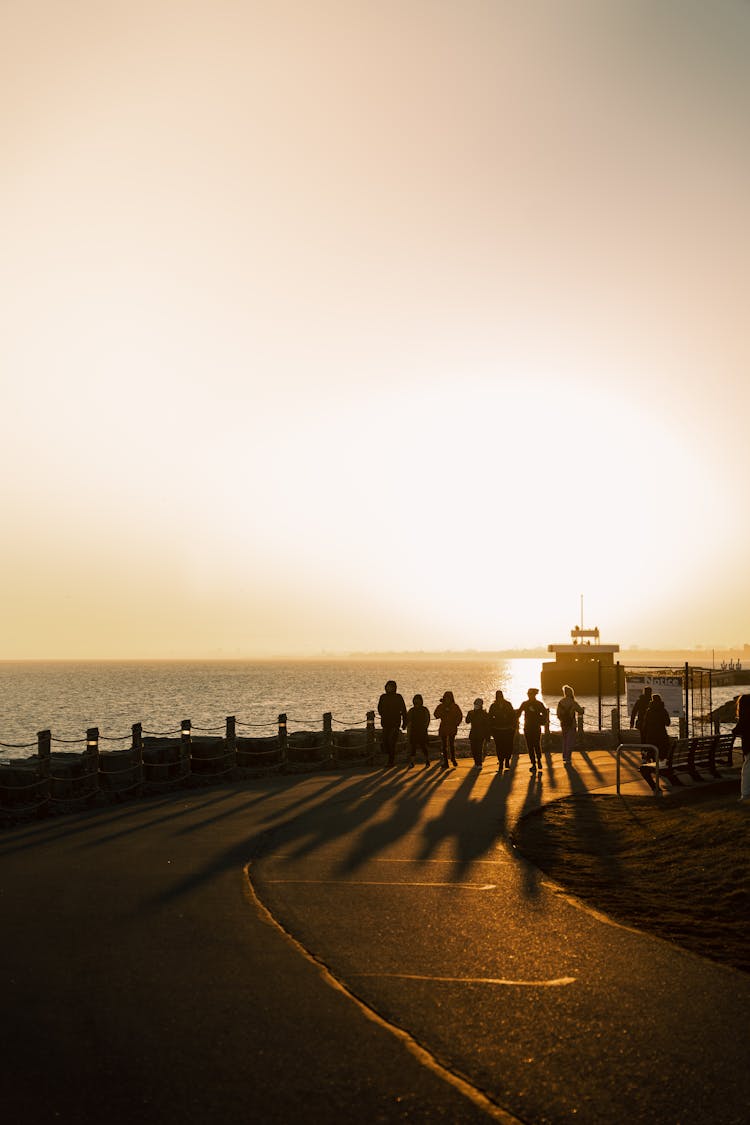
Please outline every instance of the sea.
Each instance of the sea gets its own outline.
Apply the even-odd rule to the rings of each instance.
[[[332,713],[334,729],[364,727],[368,710],[374,710],[387,679],[395,679],[408,707],[417,692],[433,712],[445,690],[450,689],[465,713],[480,696],[488,707],[498,687],[517,708],[526,696],[527,688],[540,686],[541,658],[496,659],[383,657],[368,659],[177,661],[110,661],[0,662],[0,758],[5,761],[34,753],[37,731],[49,729],[60,743],[83,743],[88,727],[99,727],[103,750],[128,746],[133,723],[141,722],[145,734],[178,734],[182,719],[190,719],[195,732],[222,733],[227,716],[236,716],[239,734],[267,735],[275,732],[279,713],[287,713],[288,730],[322,730],[324,712]],[[585,709],[584,728],[597,729],[609,729],[615,700],[578,696]],[[737,687],[713,689],[713,707],[737,694]],[[551,728],[556,730],[555,699],[544,700],[551,709]],[[620,722],[628,723],[624,696]]]

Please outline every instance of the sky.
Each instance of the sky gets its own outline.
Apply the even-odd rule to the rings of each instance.
[[[0,459],[3,487],[0,659],[242,657],[392,650],[496,650],[564,641],[581,618],[624,647],[728,647],[750,642],[749,555],[750,395],[747,297],[750,292],[750,4],[736,0],[518,0],[127,0],[0,0]]]

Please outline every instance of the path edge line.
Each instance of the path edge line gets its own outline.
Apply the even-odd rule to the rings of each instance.
[[[434,1055],[403,1028],[387,1020],[353,992],[331,972],[330,968],[307,949],[298,939],[294,937],[263,902],[256,889],[250,873],[251,862],[243,866],[246,893],[251,904],[260,912],[267,922],[280,932],[308,962],[315,966],[324,982],[353,1002],[365,1017],[398,1039],[416,1060],[454,1088],[494,1120],[504,1125],[525,1125],[522,1121],[498,1105],[464,1076],[449,1069]]]

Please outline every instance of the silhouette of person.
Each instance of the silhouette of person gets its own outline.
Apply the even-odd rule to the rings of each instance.
[[[638,728],[641,743],[647,741],[643,736],[643,724],[646,712],[652,700],[652,690],[651,686],[646,686],[635,702],[632,709],[630,719],[630,728]]]
[[[463,714],[459,706],[455,702],[452,691],[446,691],[434,712],[434,717],[440,720],[438,731],[441,743],[442,753],[441,769],[447,768],[449,756],[453,766],[458,767],[455,755],[455,740],[458,728],[463,718]]]
[[[732,732],[733,739],[740,738],[743,757],[741,776],[741,789],[740,800],[750,800],[750,694],[742,694],[737,698],[736,711],[737,722]]]
[[[378,704],[378,713],[381,719],[383,749],[387,756],[387,768],[395,765],[395,756],[400,726],[406,727],[407,717],[407,712],[404,700],[401,694],[397,692],[397,685],[395,680],[389,680],[385,685],[385,691],[380,697]]]
[[[473,709],[466,714],[465,721],[470,727],[469,738],[471,751],[476,769],[482,769],[484,743],[488,736],[490,728],[488,712],[484,710],[483,698],[476,698]]]
[[[576,743],[577,727],[577,715],[584,715],[584,709],[575,698],[574,689],[569,685],[563,685],[563,696],[557,704],[556,712],[560,724],[562,736],[562,754],[564,764],[571,763],[571,756]]]
[[[423,698],[421,694],[415,694],[412,701],[413,705],[407,712],[407,737],[410,749],[410,756],[409,767],[414,766],[416,751],[420,750],[424,755],[425,767],[430,765],[428,745],[428,731],[431,720],[429,709],[423,704]]]
[[[498,771],[504,767],[510,768],[514,745],[514,741],[517,724],[517,715],[515,709],[509,700],[505,699],[502,690],[498,689],[495,694],[495,700],[490,706],[488,713],[491,735],[495,743],[498,761]]]
[[[548,710],[541,701],[537,700],[538,689],[530,688],[527,692],[527,698],[521,705],[518,713],[524,717],[524,734],[531,764],[530,769],[532,773],[542,766],[541,755],[541,736],[542,728],[549,720],[549,714]]]
[[[667,729],[671,722],[670,716],[659,693],[654,693],[644,715],[642,727],[642,741],[647,744],[651,744],[657,747],[657,751],[660,759],[667,756],[671,742]]]

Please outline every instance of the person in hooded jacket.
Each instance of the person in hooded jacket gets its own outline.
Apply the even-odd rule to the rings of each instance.
[[[642,742],[644,742],[643,733],[643,725],[645,714],[652,699],[652,686],[646,686],[637,699],[632,709],[630,717],[630,729],[637,728]]]
[[[395,763],[395,756],[400,727],[406,728],[407,720],[407,712],[405,702],[401,694],[397,690],[397,682],[390,679],[385,685],[385,689],[378,702],[378,713],[381,719],[383,749],[387,756],[387,767],[393,767]]]
[[[440,738],[442,750],[442,757],[441,768],[447,768],[449,756],[453,767],[457,766],[455,754],[455,740],[458,728],[463,718],[463,714],[460,708],[456,703],[452,691],[446,691],[434,712],[434,717],[439,719],[438,733]]]
[[[413,698],[413,705],[407,713],[407,738],[410,750],[410,767],[414,765],[417,750],[421,751],[424,757],[425,768],[430,765],[428,745],[428,732],[431,719],[429,709],[423,704],[423,698],[421,694],[415,694]]]
[[[495,743],[498,761],[498,771],[504,767],[510,768],[517,725],[517,715],[515,709],[510,701],[505,699],[502,690],[498,689],[495,694],[495,700],[490,706],[488,713],[491,735]]]
[[[671,740],[667,728],[672,723],[669,714],[660,694],[654,693],[643,718],[642,735],[643,743],[653,745],[657,747],[660,760],[668,754]]]

